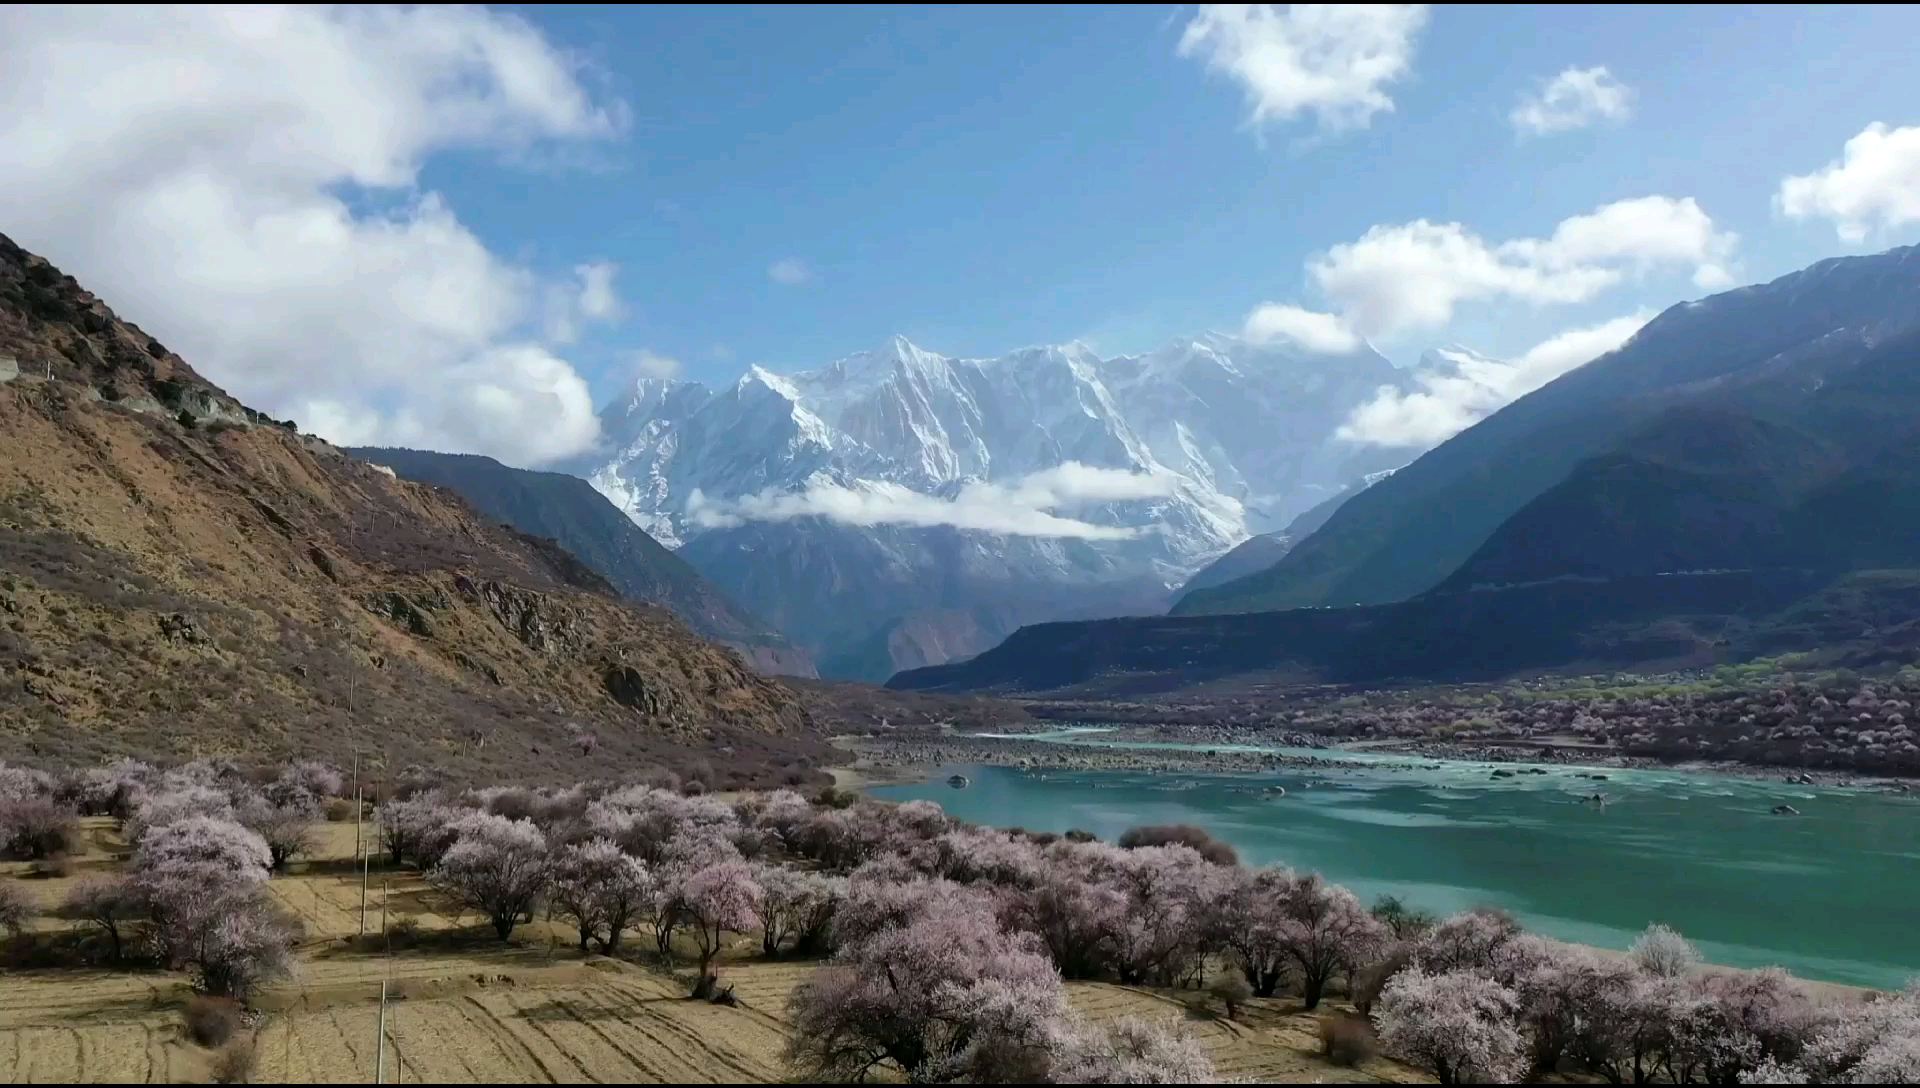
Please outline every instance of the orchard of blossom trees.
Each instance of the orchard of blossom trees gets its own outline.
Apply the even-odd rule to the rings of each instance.
[[[958,824],[932,803],[881,804],[830,791],[814,800],[786,790],[725,800],[643,785],[585,784],[562,790],[440,788],[424,773],[405,775],[377,809],[379,840],[393,864],[412,866],[503,941],[542,915],[564,925],[583,951],[632,955],[631,934],[646,954],[693,968],[692,996],[731,1002],[722,964],[742,954],[820,961],[791,999],[792,1059],[801,1076],[842,1081],[900,1077],[939,1082],[1188,1083],[1214,1079],[1204,1051],[1174,1023],[1088,1024],[1067,1005],[1064,979],[1101,979],[1215,995],[1232,1018],[1250,997],[1288,996],[1310,1010],[1336,994],[1370,1017],[1384,1050],[1453,1084],[1535,1079],[1555,1071],[1622,1083],[1861,1082],[1920,1081],[1920,989],[1863,1002],[1817,1003],[1785,973],[1704,971],[1690,943],[1655,925],[1623,956],[1542,940],[1497,912],[1475,911],[1436,921],[1389,900],[1368,909],[1347,889],[1284,867],[1247,868],[1197,828],[1140,829],[1112,845],[1087,836],[997,831]],[[134,849],[129,874],[78,883],[65,908],[117,956],[138,949],[188,971],[207,992],[240,997],[289,969],[296,932],[265,893],[271,871],[302,851],[338,773],[298,763],[263,783],[221,763],[198,762],[164,772],[134,762],[56,776],[0,766],[0,844],[23,858],[72,830],[77,813],[117,815]],[[22,925],[22,898],[0,880],[0,929]]]

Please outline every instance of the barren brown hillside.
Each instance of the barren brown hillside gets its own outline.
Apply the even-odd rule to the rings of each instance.
[[[665,611],[620,602],[601,579],[555,546],[493,524],[447,493],[407,483],[239,404],[46,262],[0,236],[0,759],[77,761],[122,752],[155,759],[210,753],[267,757],[307,752],[343,760],[358,749],[394,768],[420,760],[470,770],[511,766],[517,777],[580,776],[582,764],[613,771],[657,761],[712,777],[718,786],[791,775],[821,749],[787,688],[752,673],[735,654],[696,639]]]

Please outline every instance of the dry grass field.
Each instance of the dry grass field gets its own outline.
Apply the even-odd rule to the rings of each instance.
[[[685,1000],[685,981],[658,967],[598,956],[583,959],[558,925],[526,925],[507,946],[448,909],[413,872],[370,872],[367,901],[370,932],[379,934],[383,905],[390,925],[407,919],[420,936],[387,954],[377,936],[360,940],[360,876],[353,866],[354,826],[329,824],[316,857],[271,882],[274,893],[307,926],[296,978],[267,989],[255,1002],[256,1083],[371,1083],[379,1059],[387,1083],[728,1083],[786,1081],[786,1000],[814,965],[756,961],[745,944],[722,971],[741,1003],[732,1008]],[[182,1010],[191,993],[182,975],[167,972],[60,968],[0,973],[0,1079],[12,1083],[89,1082],[206,1083],[211,1053],[186,1039]],[[1352,1070],[1333,1067],[1318,1058],[1317,1020],[1286,1001],[1255,1002],[1233,1023],[1191,1012],[1176,994],[1098,983],[1071,983],[1070,998],[1079,1010],[1099,1022],[1132,1016],[1183,1018],[1226,1077],[1256,1081],[1408,1083],[1431,1079],[1382,1058]],[[108,821],[88,820],[88,851],[74,860],[72,876],[22,881],[45,909],[31,930],[43,937],[73,924],[50,915],[75,878],[115,867],[124,849]],[[377,1034],[383,981],[388,993],[383,1060]],[[27,876],[25,864],[0,863],[0,875]]]

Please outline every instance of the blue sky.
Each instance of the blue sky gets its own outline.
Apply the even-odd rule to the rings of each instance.
[[[1105,350],[1139,350],[1208,327],[1233,329],[1263,299],[1313,299],[1302,265],[1311,254],[1384,223],[1457,220],[1488,239],[1545,235],[1560,220],[1617,199],[1655,194],[1695,198],[1716,223],[1741,235],[1734,272],[1741,282],[1768,278],[1837,252],[1907,240],[1897,234],[1847,248],[1824,222],[1785,222],[1771,206],[1780,177],[1820,168],[1866,123],[1919,121],[1920,67],[1910,63],[1920,15],[1900,8],[1439,9],[1418,38],[1410,75],[1388,88],[1395,107],[1363,129],[1322,135],[1310,117],[1250,127],[1241,88],[1176,51],[1189,12],[1167,8],[526,10],[558,45],[583,51],[634,112],[630,133],[598,150],[602,169],[513,176],[474,158],[431,162],[424,176],[495,249],[529,249],[556,270],[590,254],[616,260],[632,316],[594,346],[643,346],[684,361],[689,376],[724,381],[750,360],[779,368],[809,366],[902,333],[939,351],[974,354],[1082,336]],[[1564,327],[1700,294],[1684,272],[1669,269],[1574,306],[1464,305],[1450,328],[1382,344],[1400,362],[1426,343],[1457,339],[1495,355],[1520,351]],[[1604,65],[1634,92],[1631,118],[1522,140],[1507,119],[1518,98],[1564,68]],[[767,266],[788,257],[805,262],[812,282],[775,284]]]
[[[1620,341],[1657,309],[1726,284],[1768,279],[1826,256],[1911,242],[1920,231],[1920,11],[1909,7],[1483,8],[1044,8],[347,8],[99,10],[53,6],[0,8],[0,228],[77,275],[240,397],[335,440],[489,452],[520,465],[565,461],[599,440],[593,413],[642,369],[724,383],[751,363],[798,370],[905,335],[931,349],[974,356],[1079,337],[1112,354],[1211,329],[1258,332],[1337,352],[1366,337],[1403,365],[1429,346],[1456,341],[1511,362],[1415,401],[1381,404],[1361,440],[1423,445]],[[1521,132],[1515,110],[1555,82],[1584,93],[1554,132]]]

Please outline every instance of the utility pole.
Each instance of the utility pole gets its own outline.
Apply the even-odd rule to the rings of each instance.
[[[381,989],[381,1000],[377,1030],[378,1035],[376,1054],[376,1084],[384,1084],[385,1029],[387,1001],[387,982],[383,979]]]

